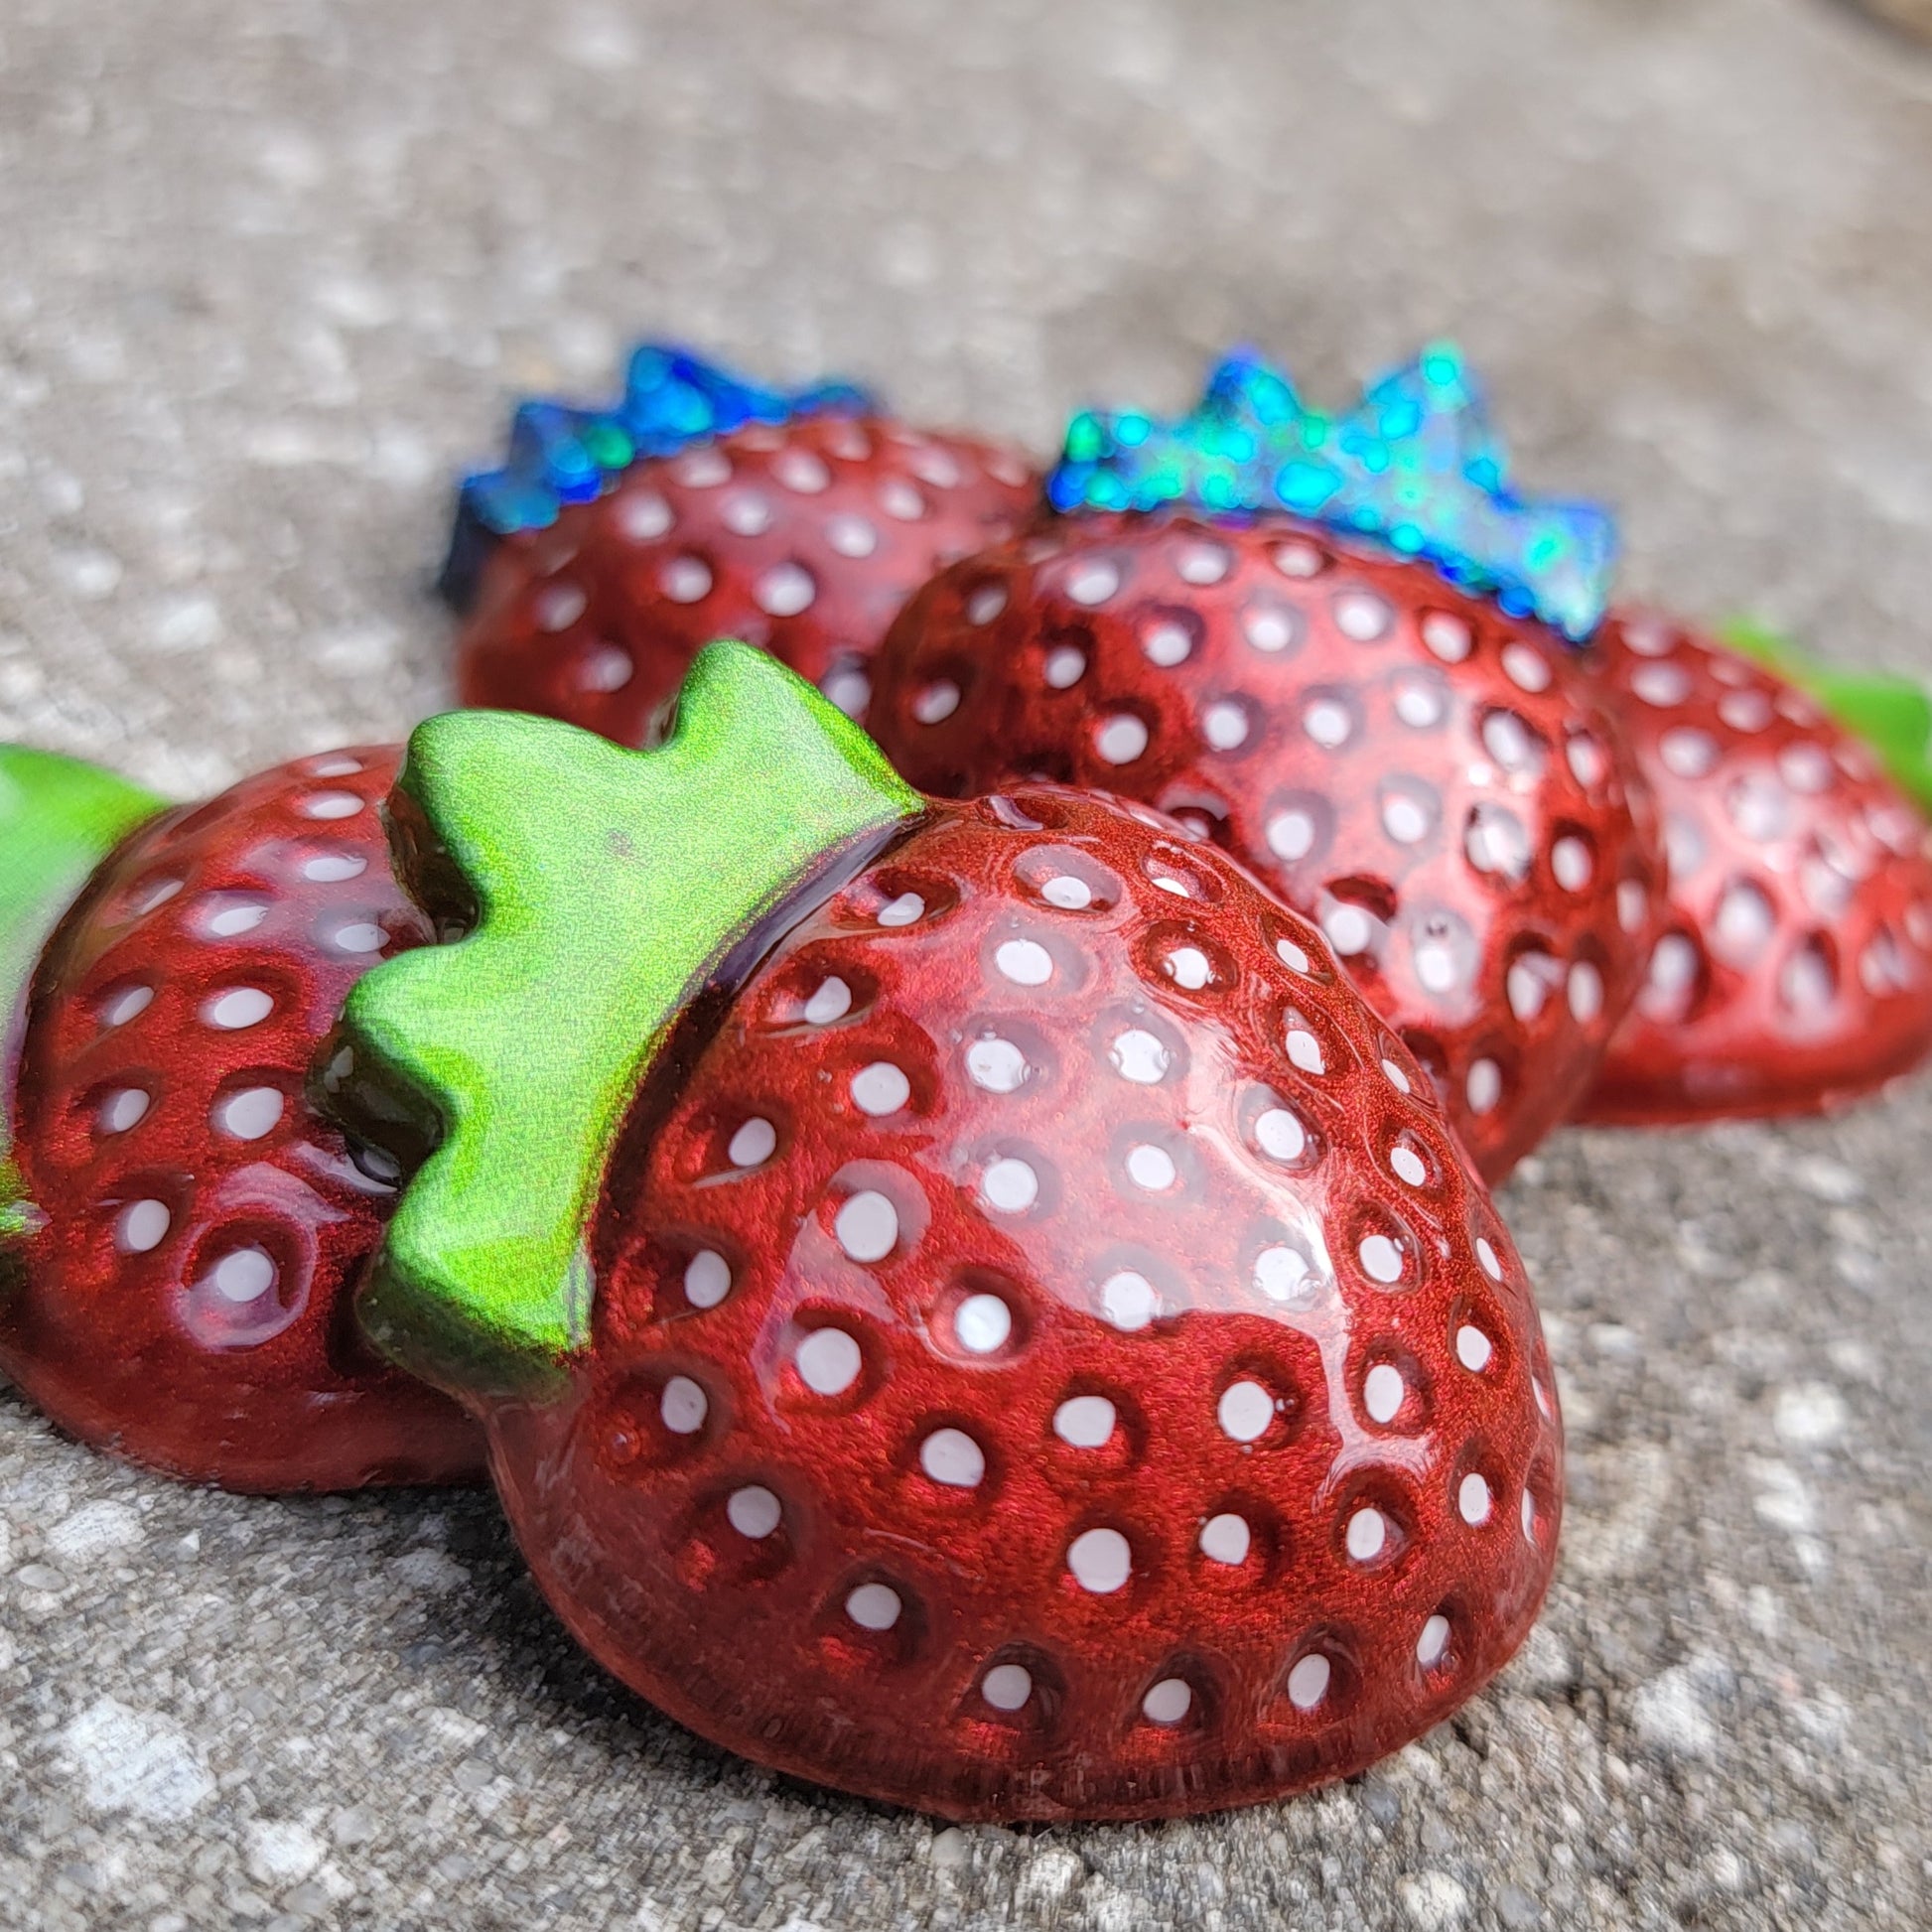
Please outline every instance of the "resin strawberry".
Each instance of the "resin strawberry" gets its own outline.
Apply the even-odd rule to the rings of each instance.
[[[1349,987],[1322,937],[1227,859],[1133,806],[1044,784],[961,805],[922,800],[836,710],[757,650],[721,643],[699,655],[665,748],[640,755],[537,719],[459,713],[416,733],[392,808],[409,880],[468,939],[391,960],[353,989],[328,1082],[343,1113],[378,1132],[408,1099],[434,1152],[409,1184],[359,1311],[373,1339],[482,1417],[504,1503],[538,1580],[568,1625],[605,1665],[685,1724],[768,1766],[952,1817],[1145,1817],[1261,1800],[1358,1770],[1452,1711],[1522,1639],[1549,1578],[1561,1506],[1561,1440],[1537,1318],[1510,1241],[1413,1059]]]
[[[1641,977],[1654,878],[1654,846],[1643,789],[1626,779],[1609,711],[1555,628],[1447,581],[1442,567],[1279,512],[1210,518],[1194,508],[1076,513],[943,571],[907,606],[881,652],[871,728],[911,781],[942,794],[969,794],[1037,774],[1113,790],[1156,806],[1234,855],[1322,927],[1356,984],[1430,1070],[1482,1173],[1498,1178],[1577,1103]],[[1228,479],[1178,469],[1141,424],[1124,448],[1153,466],[1157,488],[1226,501]],[[1090,461],[1072,486],[1055,478],[1055,497],[1136,493]],[[1198,421],[1169,434],[1185,451],[1207,438]]]
[[[1654,615],[1621,613],[1603,625],[1592,656],[1663,818],[1670,883],[1646,985],[1611,1046],[1582,1113],[1590,1119],[1641,1123],[1812,1111],[1850,1100],[1908,1070],[1932,1050],[1932,870],[1923,809],[1886,771],[1872,745],[1831,714],[1851,715],[1883,743],[1896,719],[1900,750],[1922,762],[1929,715],[1918,687],[1805,665],[1759,640],[1754,657]],[[1818,689],[1814,697],[1779,666]]]
[[[9,1048],[0,1068],[13,1165],[0,1168],[0,1368],[71,1434],[177,1475],[242,1489],[341,1488],[378,1481],[447,1481],[479,1472],[482,1447],[459,1408],[383,1362],[358,1336],[349,1303],[395,1198],[396,1166],[387,1156],[347,1141],[311,1109],[305,1089],[315,1045],[331,1030],[347,987],[378,958],[431,937],[425,917],[395,887],[377,807],[395,771],[396,751],[360,751],[299,761],[247,780],[208,804],[176,810],[71,760],[0,748],[0,1009]]]
[[[1038,478],[1016,453],[978,439],[911,430],[859,390],[837,384],[789,394],[754,387],[684,352],[647,345],[632,356],[623,402],[604,413],[533,403],[518,413],[508,468],[467,483],[444,586],[465,619],[458,642],[458,683],[464,702],[556,716],[629,745],[643,742],[654,709],[674,691],[698,646],[728,635],[762,644],[857,717],[867,709],[870,655],[903,602],[937,568],[1008,533],[1038,508]]]
[[[1330,533],[1279,516],[1237,527],[1182,513],[1080,516],[942,572],[910,605],[882,653],[874,729],[901,771],[932,792],[968,794],[1038,774],[1141,798],[1231,853],[1320,925],[1358,987],[1429,1068],[1481,1171],[1498,1178],[1579,1101],[1641,976],[1655,865],[1646,801],[1620,770],[1615,726],[1580,666],[1537,625],[1459,593],[1424,566],[1337,544]]]

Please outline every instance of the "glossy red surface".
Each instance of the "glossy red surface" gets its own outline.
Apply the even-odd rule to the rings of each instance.
[[[1436,1075],[1455,1125],[1485,1175],[1497,1179],[1576,1105],[1640,979],[1651,912],[1655,851],[1647,799],[1624,782],[1612,718],[1575,659],[1544,627],[1457,593],[1430,567],[1339,547],[1333,535],[1280,517],[1231,528],[1184,515],[1071,518],[960,564],[932,581],[897,620],[878,659],[871,730],[907,778],[930,792],[968,795],[1032,773],[1113,790],[1160,806],[1230,852],[1325,929],[1359,988]]]
[[[558,1403],[488,1412],[494,1473],[523,1547],[549,1598],[602,1663],[679,1720],[748,1757],[824,1783],[958,1818],[1145,1817],[1258,1801],[1355,1771],[1439,1722],[1485,1681],[1525,1635],[1548,1581],[1562,1507],[1561,1438],[1547,1358],[1521,1264],[1416,1063],[1346,984],[1321,937],[1218,853],[1105,798],[1025,786],[933,818],[788,928],[742,989],[698,1014],[634,1105],[594,1223],[594,1342]]]
[[[652,714],[676,689],[697,648],[718,636],[764,645],[853,716],[865,719],[871,653],[905,601],[938,567],[1007,535],[1037,508],[1038,478],[1015,452],[969,438],[918,433],[890,420],[823,416],[744,429],[675,457],[638,464],[602,499],[565,508],[554,527],[503,539],[485,567],[479,599],[458,635],[457,676],[464,703],[555,716],[630,746],[643,743]]]
[[[1869,749],[1822,713],[1812,699],[1757,663],[1661,618],[1625,612],[1604,624],[1593,656],[1662,815],[1670,885],[1646,986],[1610,1048],[1582,1112],[1587,1118],[1639,1124],[1819,1110],[1857,1097],[1917,1064],[1932,1047],[1932,870],[1923,815],[1882,772]]]
[[[399,759],[387,747],[308,759],[250,778],[208,804],[168,814],[142,828],[109,859],[56,932],[35,982],[19,1084],[17,1160],[45,1223],[24,1248],[24,1280],[0,1301],[0,1366],[47,1413],[75,1436],[176,1475],[240,1489],[346,1488],[373,1482],[458,1480],[481,1472],[481,1440],[457,1406],[380,1362],[356,1334],[351,1298],[396,1198],[388,1157],[349,1146],[309,1107],[305,1082],[349,985],[378,958],[431,938],[427,920],[394,884],[378,809]]]

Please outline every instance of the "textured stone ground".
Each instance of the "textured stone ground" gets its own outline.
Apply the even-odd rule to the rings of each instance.
[[[921,410],[1046,440],[1064,406],[1097,395],[1179,401],[1210,347],[1243,335],[1280,348],[1328,396],[1432,332],[1457,332],[1492,375],[1529,478],[1623,505],[1635,586],[1696,612],[1754,607],[1845,654],[1932,669],[1932,66],[1850,11],[1806,0],[1357,0],[1347,7],[1273,0],[740,0],[581,7],[380,0],[14,0],[0,11],[0,733],[114,759],[184,793],[300,750],[397,734],[444,695],[444,623],[426,594],[454,464],[485,450],[513,389],[608,380],[626,332],[665,328],[788,375],[836,360]],[[682,1734],[581,1664],[530,1590],[490,1503],[473,1494],[278,1503],[185,1493],[70,1447],[0,1395],[0,1923],[42,1927],[539,1927],[869,1932],[932,1926],[1154,1927],[1918,1927],[1932,1921],[1927,1599],[1932,1093],[1924,1083],[1841,1123],[1652,1139],[1565,1136],[1525,1171],[1506,1201],[1541,1286],[1574,1445],[1572,1507],[1552,1605],[1524,1659],[1459,1719],[1357,1783],[1291,1806],[1159,1829],[965,1833],[771,1780]]]

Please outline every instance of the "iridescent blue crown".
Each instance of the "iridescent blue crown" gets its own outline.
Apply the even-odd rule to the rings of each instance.
[[[590,408],[545,398],[526,401],[514,411],[503,467],[470,474],[462,483],[450,549],[440,581],[444,596],[461,611],[472,602],[483,562],[497,541],[513,532],[550,526],[564,505],[598,498],[627,468],[754,423],[778,424],[803,415],[868,413],[879,406],[869,392],[849,383],[830,380],[791,390],[762,386],[676,345],[646,343],[634,348],[627,364],[623,395],[610,407]]]
[[[1054,508],[1149,509],[1179,501],[1222,513],[1283,509],[1430,561],[1457,585],[1493,596],[1513,615],[1539,617],[1576,641],[1587,639],[1606,609],[1617,546],[1613,518],[1594,504],[1520,497],[1507,485],[1507,454],[1488,421],[1482,394],[1455,346],[1439,344],[1367,388],[1353,412],[1336,418],[1306,407],[1285,374],[1248,349],[1235,350],[1213,370],[1199,406],[1172,423],[1138,413],[1082,413],[1069,426],[1063,458],[1047,482]]]

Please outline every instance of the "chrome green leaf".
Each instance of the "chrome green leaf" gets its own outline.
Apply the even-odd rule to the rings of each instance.
[[[392,818],[429,848],[401,853],[404,878],[460,878],[473,901],[474,927],[459,941],[395,957],[358,982],[348,1001],[335,1082],[346,1090],[373,1079],[425,1101],[441,1125],[440,1143],[409,1183],[359,1308],[365,1329],[392,1359],[459,1395],[538,1393],[586,1335],[590,1310],[583,1237],[609,1156],[635,1090],[688,1002],[787,899],[853,847],[874,843],[923,807],[860,729],[764,652],[723,641],[700,652],[680,693],[675,731],[660,749],[634,753],[563,724],[505,713],[457,713],[429,721],[412,736]]]

